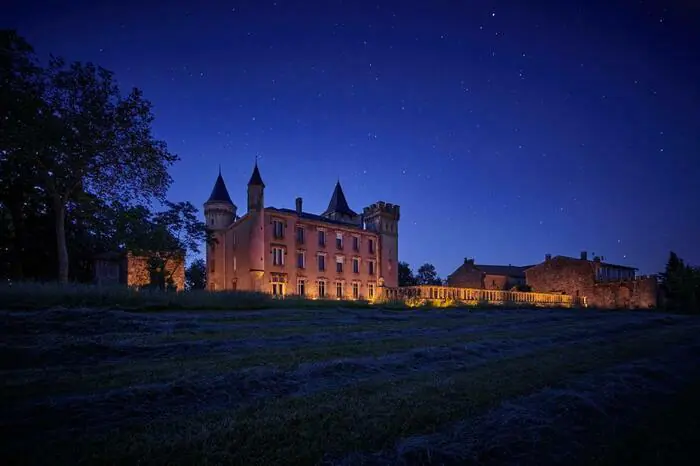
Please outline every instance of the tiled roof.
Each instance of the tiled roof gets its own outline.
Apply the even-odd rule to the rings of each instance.
[[[303,212],[299,215],[296,210],[286,208],[282,208],[266,207],[267,210],[277,211],[283,213],[287,214],[296,215],[303,219],[319,222],[336,225],[340,225],[349,228],[365,231],[360,225],[350,223],[338,220],[334,220],[323,216],[306,212]]]
[[[488,275],[495,275],[525,278],[524,272],[527,267],[516,266],[508,265],[489,265],[475,264],[475,267]]]
[[[521,278],[525,278],[525,270],[531,266],[494,265],[486,265],[470,263],[464,263],[453,272],[452,276],[467,267],[484,273],[488,275],[495,275]]]

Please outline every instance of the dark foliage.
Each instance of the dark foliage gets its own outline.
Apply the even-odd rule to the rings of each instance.
[[[47,66],[40,65],[31,46],[14,31],[0,29],[0,277],[18,280],[50,280],[87,282],[93,278],[92,266],[94,255],[101,252],[129,249],[150,254],[156,271],[160,262],[173,255],[198,251],[198,244],[209,238],[206,228],[196,217],[197,209],[189,203],[172,203],[164,200],[164,195],[172,180],[167,170],[178,158],[169,152],[164,142],[154,138],[151,131],[153,119],[150,103],[137,88],[123,96],[112,73],[91,63],[68,63],[52,56]],[[166,209],[153,213],[150,207],[152,200],[160,200]],[[169,277],[162,277],[155,280],[167,282]]]
[[[417,283],[412,270],[407,262],[399,262],[398,267],[398,278],[399,286],[415,286]]]
[[[679,258],[675,252],[671,252],[664,272],[660,274],[662,297],[665,309],[675,312],[700,314],[700,269],[696,268],[684,263],[683,259]]]
[[[438,276],[434,265],[426,263],[420,266],[416,274],[416,280],[418,285],[429,285],[442,286],[444,281]]]
[[[204,260],[200,258],[193,261],[186,270],[185,278],[186,280],[186,290],[201,290],[206,288],[206,264]]]

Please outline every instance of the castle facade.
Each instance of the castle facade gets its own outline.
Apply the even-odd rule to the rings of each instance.
[[[360,215],[349,207],[339,181],[336,185],[327,209],[321,215],[304,212],[302,199],[297,197],[294,209],[265,207],[264,200],[265,185],[256,162],[247,189],[247,209],[245,215],[239,216],[220,172],[209,199],[203,204],[207,224],[217,241],[207,247],[206,256],[207,270],[207,285],[210,290],[243,290],[264,292],[279,296],[298,295],[313,298],[375,300],[383,287],[398,288],[398,224],[400,216],[399,206],[380,201],[364,208]]]

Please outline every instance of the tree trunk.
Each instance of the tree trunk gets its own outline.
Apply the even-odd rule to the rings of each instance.
[[[22,209],[22,200],[14,198],[7,202],[14,233],[12,240],[13,247],[11,263],[11,277],[16,280],[22,280],[24,277],[24,258],[23,256],[25,240],[25,224]]]
[[[59,196],[54,196],[54,205],[55,221],[57,245],[58,269],[58,279],[59,283],[64,284],[68,283],[69,261],[66,239],[65,222],[66,212],[65,203],[63,203]]]

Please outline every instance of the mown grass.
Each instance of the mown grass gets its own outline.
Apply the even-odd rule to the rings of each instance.
[[[486,442],[474,442],[473,450],[435,455],[433,442],[409,459],[397,446],[415,437],[453,431],[455,422],[472,423],[520,397],[535,395],[631,361],[641,361],[676,350],[669,361],[693,361],[700,347],[700,321],[691,317],[570,310],[501,311],[413,310],[396,312],[379,309],[268,309],[258,311],[151,313],[83,309],[0,313],[0,396],[8,408],[0,412],[0,445],[4,464],[467,464],[467,457],[480,464],[509,464],[509,450],[498,453]],[[555,437],[521,446],[537,464],[556,464],[554,457],[537,456],[542,446],[570,442],[573,447],[592,438],[606,445],[593,445],[594,461],[614,465],[626,442],[637,443],[660,427],[648,422],[650,431],[602,439],[585,432],[605,422],[598,410],[588,409],[586,416],[599,416],[594,423],[572,416],[570,437],[565,426]],[[639,378],[621,383],[640,393],[665,381],[642,367]],[[597,407],[595,389],[578,400]],[[679,365],[678,375],[700,381],[700,371],[686,374]],[[517,412],[524,417],[536,415],[537,404]],[[600,385],[600,397],[614,388]],[[625,398],[634,412],[635,397]],[[648,414],[654,419],[661,419],[661,412]],[[662,441],[658,448],[666,448],[672,443]],[[389,455],[370,461],[379,452]],[[517,428],[505,436],[518,437]],[[510,419],[509,430],[519,423]]]
[[[26,371],[24,377],[16,372],[14,380],[8,379],[0,388],[0,397],[9,401],[22,397],[49,395],[57,395],[74,392],[86,392],[172,381],[190,376],[201,376],[228,372],[248,367],[264,366],[284,370],[289,370],[301,364],[341,358],[366,357],[379,357],[416,348],[428,348],[501,338],[522,339],[540,335],[549,328],[558,330],[561,335],[566,329],[560,324],[552,326],[545,325],[536,330],[509,331],[499,330],[469,334],[455,332],[451,334],[440,333],[435,335],[406,338],[400,335],[374,340],[364,341],[360,338],[347,341],[311,343],[301,346],[285,346],[283,352],[279,348],[260,348],[255,351],[233,352],[219,352],[196,358],[175,358],[167,357],[109,363],[89,367],[79,366],[73,370],[69,367],[48,368],[40,371],[31,369]],[[230,339],[229,335],[223,332],[222,339]]]
[[[604,448],[602,454],[591,459],[590,466],[606,466],[629,465],[645,466],[658,465],[696,465],[700,457],[700,378],[691,381],[678,393],[668,398],[649,413],[646,418],[631,429],[622,433],[619,438]]]
[[[466,373],[420,373],[401,379],[368,384],[363,383],[348,388],[323,392],[313,396],[286,398],[232,412],[221,411],[178,422],[153,423],[133,431],[103,438],[104,455],[128,462],[142,458],[145,452],[156,458],[169,458],[170,464],[192,464],[202,458],[239,464],[316,464],[326,457],[337,457],[351,451],[372,451],[390,447],[395,439],[420,433],[432,433],[446,423],[476,415],[497,402],[565,381],[570,377],[633,358],[653,354],[670,343],[678,343],[679,331],[675,329],[663,333],[659,338],[641,345],[637,335],[592,348],[573,347],[553,349],[480,367]]]

